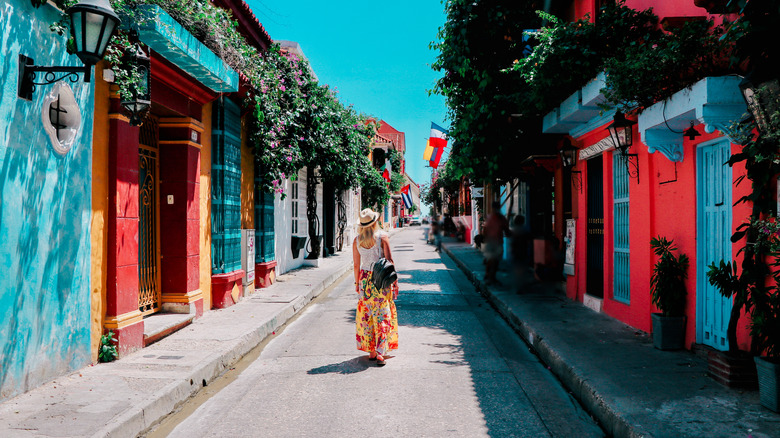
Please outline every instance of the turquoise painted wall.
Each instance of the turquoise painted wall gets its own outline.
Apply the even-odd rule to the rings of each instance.
[[[94,84],[71,84],[81,110],[82,124],[72,149],[63,157],[55,152],[42,128],[41,113],[44,98],[53,86],[39,86],[30,102],[17,98],[18,55],[22,53],[33,58],[38,65],[80,65],[79,58],[66,54],[64,38],[49,31],[49,24],[58,20],[59,12],[48,4],[35,10],[28,0],[4,0],[0,5],[0,159],[0,400],[24,392],[56,377],[90,364],[90,311],[89,286],[91,195],[91,153],[94,100]]]

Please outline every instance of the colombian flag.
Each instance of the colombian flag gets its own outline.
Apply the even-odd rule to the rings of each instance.
[[[444,129],[432,122],[429,140],[428,140],[424,154],[424,160],[429,161],[435,159],[438,153],[440,158],[440,151],[442,151],[447,144],[447,136],[448,132]]]
[[[429,163],[430,167],[434,169],[437,169],[444,150],[444,147],[439,147],[441,148],[436,148],[435,154],[431,159]]]

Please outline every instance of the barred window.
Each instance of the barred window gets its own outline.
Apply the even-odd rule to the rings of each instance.
[[[298,181],[291,181],[291,207],[292,229],[292,234],[298,234]]]

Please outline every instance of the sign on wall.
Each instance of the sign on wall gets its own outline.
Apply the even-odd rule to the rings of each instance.
[[[564,240],[566,246],[565,251],[564,273],[568,275],[574,275],[575,251],[576,233],[575,231],[576,219],[567,219]]]
[[[241,256],[242,268],[246,273],[243,279],[243,283],[245,286],[254,281],[255,277],[255,229],[242,229],[242,258]]]

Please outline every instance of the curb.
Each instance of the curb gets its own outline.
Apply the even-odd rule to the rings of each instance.
[[[271,334],[306,307],[309,303],[351,270],[351,263],[345,263],[343,267],[339,267],[332,273],[320,281],[312,284],[306,293],[293,300],[286,306],[280,309],[271,319],[237,339],[235,345],[226,351],[215,355],[197,366],[182,381],[170,383],[158,391],[155,396],[142,405],[130,408],[93,435],[93,437],[136,437],[147,432],[184,402],[221,375],[267,338]]]
[[[637,429],[605,402],[598,392],[573,366],[566,363],[560,356],[544,339],[540,334],[513,313],[506,303],[493,294],[469,267],[452,253],[444,243],[441,248],[451,258],[477,289],[482,294],[543,362],[557,377],[590,414],[597,418],[602,427],[609,436],[620,438],[639,438],[649,436],[646,432]]]

